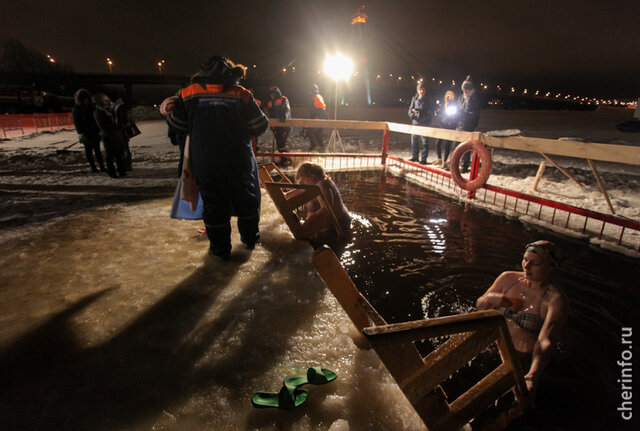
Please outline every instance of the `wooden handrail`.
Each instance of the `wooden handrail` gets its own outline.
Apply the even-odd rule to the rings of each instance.
[[[331,249],[324,247],[315,251],[311,259],[314,267],[352,321],[373,348],[430,430],[448,430],[460,427],[476,416],[511,388],[517,395],[527,395],[527,389],[506,322],[503,316],[495,310],[479,311],[467,314],[416,321],[387,324],[357,289]],[[440,384],[493,343],[497,344],[503,363],[450,404]],[[414,345],[415,341],[447,335],[448,340],[423,358]],[[517,417],[528,408],[523,405],[513,412]]]
[[[349,120],[288,119],[284,121],[277,119],[269,119],[270,126],[309,127],[351,129],[379,130],[418,135],[459,142],[469,139],[479,140],[488,146],[492,147],[563,156],[636,165],[640,165],[640,147],[597,143],[588,143],[576,141],[517,136],[503,137],[490,136],[481,132],[469,132],[388,122],[357,121]]]
[[[329,204],[320,186],[316,185],[297,184],[293,183],[273,164],[268,164],[259,166],[259,175],[262,186],[266,189],[273,201],[278,211],[284,219],[295,238],[301,240],[306,240],[311,238],[317,233],[330,227],[334,228],[338,235],[344,234],[343,230],[335,214]],[[326,210],[324,216],[314,220],[312,224],[302,226],[302,221],[296,213],[296,210],[314,199],[318,199],[322,207]],[[303,190],[303,192],[295,196],[287,197],[285,191],[294,189]],[[270,172],[276,170],[284,181],[278,182],[274,182]]]
[[[497,310],[484,310],[461,315],[456,315],[384,325],[365,328],[362,332],[368,337],[375,338],[377,344],[384,345],[421,340],[477,330],[496,327],[504,325],[506,328],[506,323],[503,316]]]

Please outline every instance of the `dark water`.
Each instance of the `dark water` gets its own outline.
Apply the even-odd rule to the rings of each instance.
[[[354,215],[354,238],[340,254],[340,259],[358,287],[385,319],[391,323],[474,311],[475,301],[502,271],[519,270],[524,244],[540,239],[548,239],[560,246],[566,254],[566,261],[555,276],[555,284],[567,294],[571,307],[568,325],[558,345],[558,352],[541,383],[536,403],[538,409],[526,419],[528,429],[638,429],[638,421],[623,421],[617,409],[621,404],[621,367],[616,364],[625,348],[621,341],[623,327],[637,329],[640,281],[640,266],[637,260],[593,248],[587,242],[560,237],[553,232],[529,227],[480,210],[468,209],[437,194],[407,182],[402,178],[379,172],[337,173],[332,175],[341,190],[345,203]],[[637,401],[636,416],[640,418],[640,401]]]

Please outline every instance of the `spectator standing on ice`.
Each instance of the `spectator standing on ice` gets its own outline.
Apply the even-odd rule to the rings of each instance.
[[[457,127],[459,111],[455,99],[455,94],[450,90],[445,93],[443,103],[439,105],[436,111],[436,116],[438,120],[440,129],[441,128],[453,130]],[[442,169],[448,166],[447,158],[448,159],[453,142],[451,141],[439,138],[436,142],[437,159],[433,163],[434,166]]]
[[[256,103],[253,94],[238,84],[240,79],[245,76],[246,68],[223,57],[213,56],[202,65],[192,84],[181,90],[174,107],[169,113],[168,122],[170,127],[189,136],[187,149],[193,171],[204,205],[203,217],[210,242],[210,254],[221,260],[228,260],[232,246],[230,237],[231,231],[230,216],[236,215],[241,241],[251,250],[259,239],[260,200],[261,196],[256,160],[253,153],[251,138],[262,134],[268,128],[268,120]]]
[[[75,105],[72,111],[72,117],[79,140],[84,146],[87,160],[91,166],[92,172],[99,172],[94,161],[93,155],[95,154],[95,158],[98,163],[101,172],[106,172],[102,155],[100,148],[100,130],[93,115],[94,111],[94,107],[91,101],[91,94],[85,89],[78,89],[74,95]]]
[[[282,94],[278,86],[271,86],[269,90],[269,95],[270,99],[267,103],[266,107],[269,118],[277,118],[283,121],[291,118],[291,110],[288,98]],[[277,145],[278,152],[283,153],[289,152],[287,144],[288,138],[292,130],[292,127],[272,127],[272,131]],[[280,160],[280,166],[288,166],[292,164],[291,158],[283,157]]]
[[[113,105],[114,112],[116,117],[116,122],[119,128],[123,129],[123,135],[125,144],[124,157],[125,166],[127,171],[132,170],[132,156],[129,144],[130,138],[124,133],[124,129],[129,125],[130,121],[128,115],[128,108],[125,104],[122,98],[118,98]]]
[[[94,118],[99,127],[106,153],[106,166],[108,174],[113,178],[118,178],[114,164],[114,160],[120,177],[127,177],[124,157],[126,146],[122,128],[118,125],[111,101],[108,96],[103,93],[96,94],[96,108],[94,112]]]
[[[322,95],[320,94],[318,86],[316,84],[312,84],[310,92],[311,93],[310,116],[311,119],[328,119],[326,104]],[[322,150],[324,146],[323,140],[324,128],[307,128],[307,134],[311,145],[310,150],[315,151]]]
[[[478,124],[480,112],[480,103],[470,75],[469,74],[463,82],[461,86],[463,93],[458,99],[458,106],[460,109],[460,118],[457,125],[456,130],[469,132],[474,131]],[[467,152],[462,159],[462,167],[461,172],[469,172],[471,153]]]
[[[435,103],[426,94],[426,86],[422,80],[417,83],[416,93],[412,98],[408,114],[413,125],[422,126],[430,126],[435,110]],[[424,165],[427,165],[427,160],[429,148],[429,141],[427,136],[411,135],[411,145],[412,157],[410,161],[415,162],[419,162]]]
[[[185,144],[187,135],[185,132],[179,131],[169,126],[168,129],[168,136],[172,145],[178,146],[180,152],[177,175],[179,178],[182,174]],[[163,116],[168,117],[175,104],[176,101],[179,96],[180,92],[165,99],[160,106],[160,111]]]

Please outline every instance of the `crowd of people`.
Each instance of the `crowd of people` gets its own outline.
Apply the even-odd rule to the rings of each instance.
[[[426,85],[422,80],[418,82],[416,92],[411,101],[408,113],[412,125],[421,126],[431,126],[446,129],[470,132],[475,130],[479,122],[480,104],[471,76],[467,76],[461,86],[462,93],[456,101],[453,91],[447,91],[443,96],[443,101],[436,100],[432,95],[427,94]],[[429,144],[429,138],[421,135],[411,135],[411,161],[426,165],[428,164]],[[437,158],[429,164],[442,169],[449,169],[448,157],[456,145],[451,140],[437,139],[436,144]],[[462,172],[468,172],[470,165],[471,153],[466,153],[462,159]]]
[[[87,160],[93,173],[106,172],[112,178],[127,177],[127,171],[132,170],[131,154],[129,143],[130,136],[128,136],[126,128],[131,125],[124,102],[119,98],[114,104],[105,93],[98,93],[92,96],[87,90],[80,88],[74,94],[75,105],[72,111],[72,117],[79,140],[84,146]],[[102,141],[106,157],[103,158],[99,142]]]

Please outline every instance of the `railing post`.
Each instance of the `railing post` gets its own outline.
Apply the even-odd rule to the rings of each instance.
[[[383,132],[382,149],[382,154],[381,159],[382,165],[385,165],[388,153],[389,147],[389,140],[390,132],[389,127],[385,128]]]

